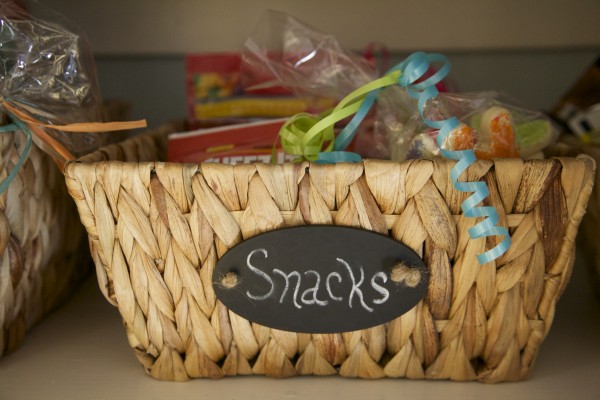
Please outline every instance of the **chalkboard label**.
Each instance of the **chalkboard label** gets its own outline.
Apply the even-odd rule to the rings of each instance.
[[[249,320],[265,326],[282,330],[307,333],[332,333],[359,330],[385,323],[409,311],[424,297],[427,290],[428,274],[422,259],[407,246],[385,235],[362,229],[329,225],[312,225],[279,229],[254,236],[232,248],[218,261],[213,273],[213,286],[218,299],[232,311]]]

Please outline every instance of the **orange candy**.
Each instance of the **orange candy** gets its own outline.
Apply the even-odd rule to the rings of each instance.
[[[505,108],[494,106],[485,111],[482,116],[479,131],[478,147],[474,150],[477,157],[482,159],[503,158],[518,158],[519,154],[517,148],[514,126],[510,112]]]
[[[474,149],[477,158],[481,159],[508,158],[519,157],[517,147],[513,121],[510,112],[505,108],[494,106],[485,111],[481,117],[480,125],[477,131],[464,123],[460,123],[449,135],[445,147],[450,150],[460,151],[461,150]]]
[[[464,123],[460,123],[457,127],[450,132],[448,139],[449,149],[457,151],[471,149],[475,147],[476,140],[475,135],[472,128]]]

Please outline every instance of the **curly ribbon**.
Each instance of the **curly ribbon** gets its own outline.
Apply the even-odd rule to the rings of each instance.
[[[0,98],[0,106],[13,122],[13,123],[0,127],[0,133],[20,131],[25,135],[26,143],[18,161],[8,174],[0,183],[0,194],[5,192],[26,161],[32,144],[34,134],[47,145],[49,146],[49,154],[54,160],[63,172],[65,161],[75,160],[74,155],[64,146],[58,141],[51,137],[43,128],[49,128],[73,133],[80,132],[98,133],[143,128],[147,127],[146,120],[101,123],[97,122],[87,123],[76,123],[65,125],[55,125],[43,123],[32,116],[32,114],[44,114],[44,113],[27,104],[10,99],[4,98]]]
[[[315,116],[303,113],[291,117],[283,126],[280,131],[280,138],[283,148],[286,153],[298,156],[309,161],[326,162],[352,162],[361,161],[359,154],[343,151],[352,140],[359,125],[376,98],[376,94],[381,88],[396,84],[400,72],[392,72],[354,91],[347,96],[331,111],[320,116]],[[334,124],[354,114],[356,114],[336,139],[334,131]],[[368,108],[363,107],[368,104]]]
[[[483,264],[495,260],[507,251],[511,244],[511,239],[507,228],[498,225],[499,216],[495,207],[487,206],[477,206],[490,194],[486,182],[458,182],[459,178],[477,158],[472,150],[451,151],[443,148],[444,142],[453,129],[460,123],[455,116],[445,120],[432,121],[425,117],[424,108],[428,100],[436,97],[439,93],[436,84],[440,83],[450,71],[450,64],[447,58],[440,54],[428,54],[418,52],[411,55],[405,60],[388,71],[386,75],[354,91],[344,98],[330,113],[320,116],[301,114],[291,117],[279,132],[283,148],[287,153],[296,155],[309,161],[326,162],[359,161],[361,156],[343,151],[350,143],[355,135],[359,126],[366,116],[377,99],[378,92],[385,87],[397,84],[405,88],[409,95],[418,100],[418,111],[426,124],[431,127],[439,130],[436,140],[443,156],[457,161],[451,172],[451,179],[457,191],[473,193],[460,206],[466,217],[485,217],[468,231],[472,239],[490,236],[504,236],[503,241],[493,248],[477,256],[479,263]],[[336,138],[334,133],[333,124],[354,114],[354,116]],[[431,63],[442,63],[441,67],[431,75]]]
[[[399,84],[406,88],[407,92],[412,97],[418,100],[418,110],[423,120],[428,126],[439,130],[436,140],[442,154],[446,158],[457,161],[450,174],[452,182],[458,191],[473,193],[460,205],[464,215],[468,217],[485,217],[468,231],[472,239],[490,236],[504,236],[503,241],[491,249],[477,256],[479,263],[483,264],[495,260],[507,251],[511,244],[511,239],[508,229],[497,225],[499,221],[499,216],[495,207],[489,206],[476,206],[489,196],[489,189],[484,181],[470,182],[458,182],[459,177],[477,160],[473,149],[456,151],[444,149],[444,144],[449,134],[458,126],[459,122],[455,116],[445,120],[435,121],[427,119],[424,114],[424,107],[428,100],[436,97],[439,93],[435,85],[447,75],[450,69],[450,64],[447,58],[440,54],[432,54],[428,55],[420,52],[411,55],[398,66],[404,72],[399,80]],[[442,63],[442,67],[434,74],[425,80],[420,81],[433,62]]]

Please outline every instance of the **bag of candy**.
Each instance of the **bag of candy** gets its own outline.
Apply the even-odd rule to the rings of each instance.
[[[2,51],[2,62],[0,62],[0,113],[12,106],[31,115],[40,123],[59,126],[76,123],[102,120],[102,102],[92,50],[83,31],[61,15],[37,2],[29,2],[27,8],[19,1],[8,1],[0,5],[0,47]],[[107,141],[107,134],[85,132],[74,134],[65,132],[60,129],[48,129],[48,134],[63,145],[76,156],[88,153],[96,149]],[[49,153],[54,151],[34,136],[35,143]]]
[[[559,135],[559,131],[550,118],[542,112],[526,107],[504,94],[494,91],[472,93],[441,93],[434,99],[428,101],[424,107],[423,114],[428,120],[439,121],[455,116],[461,122],[448,136],[443,144],[444,150],[460,150],[473,149],[478,159],[509,158],[520,157],[526,159],[543,157],[542,150],[555,141]],[[436,142],[438,131],[425,124],[420,113],[416,109],[405,124],[389,137],[391,146],[391,159],[397,160],[440,157],[440,150]]]
[[[297,96],[306,100],[312,109],[310,113],[317,114],[333,107],[342,99],[354,90],[375,79],[379,75],[374,60],[368,53],[364,56],[346,49],[342,45],[333,35],[321,32],[292,16],[278,11],[268,10],[262,16],[245,43],[242,57],[241,76],[242,84],[246,91],[257,91],[282,87]],[[375,114],[373,111],[364,121],[350,147],[365,157],[384,158],[387,152],[387,142],[385,136],[377,136],[374,128]],[[338,133],[346,121],[341,121],[335,129]]]

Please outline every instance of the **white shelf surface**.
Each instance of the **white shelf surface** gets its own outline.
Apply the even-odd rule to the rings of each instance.
[[[572,279],[557,307],[556,317],[550,333],[544,342],[529,379],[523,382],[488,385],[475,382],[463,383],[444,381],[389,379],[370,381],[337,377],[299,377],[287,379],[277,379],[262,377],[238,377],[215,380],[200,379],[182,383],[157,381],[146,374],[129,347],[118,311],[101,296],[94,277],[90,277],[66,304],[46,318],[28,334],[22,346],[12,354],[0,359],[0,400],[38,399],[50,400],[81,399],[91,400],[102,399],[232,399],[412,399],[482,399],[575,400],[600,399],[600,301],[592,294],[585,265],[580,261],[576,264]]]

